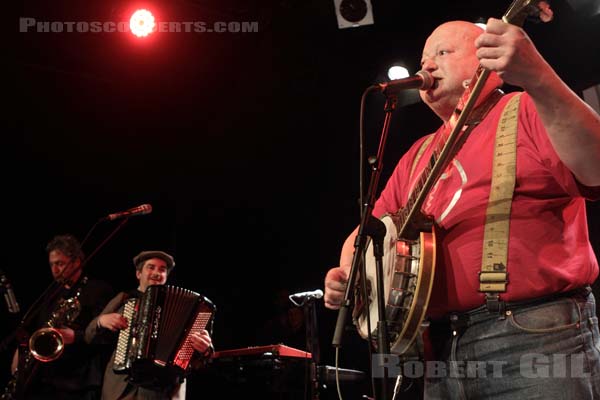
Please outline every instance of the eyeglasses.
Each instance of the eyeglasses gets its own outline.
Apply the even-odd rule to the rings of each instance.
[[[61,260],[60,260],[52,262],[49,263],[50,267],[64,267],[70,264],[72,264],[73,260],[72,259],[66,262]]]

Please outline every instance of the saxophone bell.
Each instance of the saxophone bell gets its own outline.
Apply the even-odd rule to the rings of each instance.
[[[80,286],[74,296],[65,300],[61,300],[51,316],[45,327],[39,329],[34,332],[29,339],[29,351],[34,358],[42,362],[50,362],[55,360],[61,356],[64,350],[65,344],[64,337],[57,327],[67,326],[75,320],[81,311],[81,305],[79,301],[82,287],[87,283],[87,277],[84,277]]]
[[[64,350],[64,345],[65,345],[63,336],[58,329],[51,327],[47,327],[36,330],[29,339],[29,348],[30,352],[34,358],[42,362],[50,362],[55,360],[61,356]]]

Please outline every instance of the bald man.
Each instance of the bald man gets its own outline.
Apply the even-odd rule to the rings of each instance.
[[[478,66],[492,71],[474,109],[481,119],[430,191],[419,211],[431,218],[435,240],[435,276],[427,314],[430,326],[423,333],[423,359],[439,363],[427,363],[424,373],[426,398],[437,399],[595,398],[600,395],[600,346],[594,299],[589,287],[598,277],[598,264],[589,240],[585,201],[600,199],[600,117],[569,88],[540,54],[522,28],[490,18],[484,30],[469,22],[452,20],[437,27],[427,39],[422,52],[421,67],[434,78],[433,86],[420,91],[421,98],[443,122],[438,130],[419,139],[400,160],[374,205],[372,215],[378,219],[396,213],[405,206],[433,154],[440,149],[455,125]],[[339,265],[329,270],[325,278],[325,306],[337,310],[342,303],[353,257],[358,227],[348,237],[342,247]],[[493,263],[493,271],[482,271],[490,253],[504,255],[504,261]],[[487,234],[500,231],[492,220],[504,224],[506,237],[483,241]],[[495,166],[498,153],[517,166],[512,171]],[[504,94],[499,90],[504,81],[524,91]],[[480,286],[482,276],[494,276],[493,289]],[[514,183],[509,191],[501,190],[492,178]],[[515,134],[508,140],[497,133],[500,127]],[[498,203],[510,205],[497,211]],[[507,120],[517,121],[511,128]]]

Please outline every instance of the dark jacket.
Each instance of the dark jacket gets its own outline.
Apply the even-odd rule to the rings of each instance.
[[[56,360],[45,363],[37,362],[33,379],[27,389],[28,397],[43,398],[47,393],[49,398],[60,398],[62,394],[76,393],[95,392],[99,396],[103,376],[104,366],[108,359],[107,355],[101,352],[101,347],[87,344],[84,339],[85,328],[98,312],[102,309],[102,305],[115,293],[110,286],[102,281],[90,279],[81,286],[79,299],[80,311],[77,317],[71,322],[64,324],[75,331],[75,343],[65,345],[63,353]],[[73,298],[83,279],[71,289],[62,288],[55,301],[47,302],[42,302],[43,305],[38,314],[34,326],[39,329],[47,324],[61,299]],[[99,397],[93,395],[89,398]]]
[[[186,383],[184,378],[182,381],[176,380],[166,384],[160,388],[152,387],[154,388],[143,387],[129,383],[127,374],[115,374],[113,367],[115,355],[114,349],[104,371],[104,380],[102,390],[102,400],[124,399],[164,400],[171,399],[185,399],[185,393]],[[107,329],[98,327],[98,318],[103,314],[114,313],[118,313],[122,314],[125,303],[127,299],[140,296],[141,292],[136,290],[128,292],[120,292],[109,302],[101,313],[89,323],[85,332],[85,340],[89,343],[99,343],[110,344],[112,350],[115,348],[118,337],[118,332],[112,332]],[[203,364],[199,357],[194,357],[192,365],[192,369],[197,369]]]

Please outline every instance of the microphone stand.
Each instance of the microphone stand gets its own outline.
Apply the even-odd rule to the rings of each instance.
[[[383,127],[376,159],[371,162],[371,177],[366,198],[366,202],[363,207],[359,229],[354,245],[355,249],[345,293],[344,299],[339,310],[332,343],[334,347],[341,347],[341,341],[347,318],[348,310],[353,300],[353,292],[359,264],[362,264],[361,272],[363,283],[366,276],[366,266],[360,262],[366,249],[367,235],[372,238],[376,266],[377,296],[379,320],[377,326],[377,349],[379,354],[389,355],[389,340],[385,310],[385,303],[383,281],[383,242],[387,229],[381,220],[370,215],[374,207],[375,197],[383,165],[383,156],[392,114],[397,104],[397,95],[386,95],[386,101],[384,109],[385,115]],[[388,400],[387,373],[387,368],[384,368],[384,373],[378,390],[374,389],[375,399]],[[372,86],[366,91],[377,90],[379,86]],[[368,301],[367,293],[363,293],[364,300]],[[366,285],[362,284],[364,290]],[[368,344],[371,346],[371,339]]]
[[[42,302],[49,304],[54,303],[65,285],[73,287],[77,284],[83,275],[84,268],[95,254],[120,230],[129,218],[125,218],[92,252],[88,257],[83,260],[78,268],[62,271],[60,276],[54,279],[51,283],[29,308],[12,334],[4,340],[7,342],[16,339],[19,351],[19,360],[17,370],[21,369],[26,362],[25,358],[30,356],[28,355],[29,349],[28,341],[32,331],[38,328],[32,326],[34,319],[41,310]],[[16,387],[14,391],[16,398],[20,398],[26,388],[30,383],[35,371],[39,366],[39,363],[35,363],[30,367],[27,376],[22,373],[17,373],[14,383]],[[77,281],[73,282],[71,278],[76,275],[77,271],[81,273]],[[97,224],[97,223],[92,227],[92,231]],[[89,238],[89,232],[85,239]],[[2,399],[6,396],[2,394]],[[8,344],[3,343],[3,346]]]
[[[26,340],[27,332],[27,328],[32,322],[34,316],[40,311],[40,307],[42,300],[49,303],[54,301],[62,289],[65,284],[69,283],[73,285],[77,282],[70,282],[73,275],[75,275],[77,271],[82,271],[82,276],[84,268],[95,254],[117,233],[128,220],[128,218],[125,218],[92,252],[85,260],[83,260],[79,268],[68,271],[64,277],[65,271],[51,283],[29,308],[22,319],[19,326],[16,331],[21,341]],[[85,235],[87,240],[89,235]],[[95,227],[97,223],[93,226]]]
[[[303,304],[303,308],[306,332],[306,350],[311,353],[312,358],[310,368],[310,400],[319,400],[319,380],[317,374],[318,365],[320,361],[320,349],[319,345],[318,334],[315,299],[314,297],[309,297]]]

